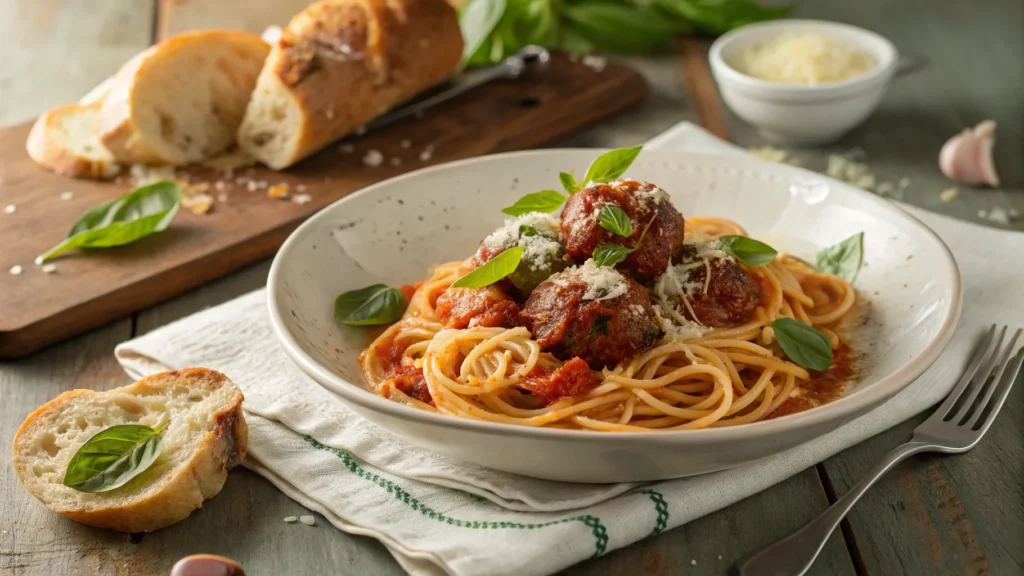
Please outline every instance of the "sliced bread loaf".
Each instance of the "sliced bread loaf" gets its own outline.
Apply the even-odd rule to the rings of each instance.
[[[148,532],[182,520],[221,490],[229,470],[241,462],[248,449],[248,431],[241,408],[243,397],[239,389],[221,373],[202,368],[190,368],[153,375],[128,386],[104,392],[73,390],[62,394],[30,414],[16,433],[13,443],[13,464],[20,481],[30,493],[54,511],[85,524],[129,532]],[[64,485],[63,480],[69,461],[85,442],[100,431],[117,424],[141,424],[154,427],[167,423],[162,433],[164,449],[150,467],[123,486],[106,492],[92,493],[77,491]]]
[[[118,161],[128,163],[181,165],[210,158],[233,145],[246,107],[269,48],[258,36],[235,31],[210,30],[185,33],[161,42],[133,58],[119,70],[104,101],[100,122],[101,140]]]
[[[314,3],[293,18],[273,47],[261,72],[238,135],[239,147],[271,168],[280,169],[290,166],[424,90],[453,75],[458,70],[463,44],[455,10],[444,0],[327,0]]]
[[[38,164],[58,174],[72,177],[106,179],[115,177],[121,170],[110,152],[101,142],[99,137],[100,113],[102,105],[102,97],[87,104],[73,104],[59,107],[42,114],[32,127],[26,145],[29,156]]]

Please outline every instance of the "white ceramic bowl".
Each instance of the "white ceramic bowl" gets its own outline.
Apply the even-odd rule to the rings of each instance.
[[[810,20],[780,20],[745,26],[723,35],[713,43],[709,53],[710,66],[724,101],[736,115],[757,127],[767,139],[791,145],[808,145],[832,142],[863,122],[877,107],[895,71],[898,59],[895,47],[883,37],[867,30],[840,23]],[[844,81],[813,86],[794,85],[771,82],[744,74],[731,65],[742,51],[751,46],[760,44],[786,31],[811,31],[841,40],[870,53],[877,62],[877,66],[864,75]]]
[[[504,221],[500,210],[526,193],[557,186],[559,170],[584,172],[598,150],[548,150],[487,156],[426,169],[380,183],[332,204],[300,226],[284,244],[273,262],[268,283],[270,317],[277,335],[295,364],[355,412],[384,429],[428,449],[493,468],[548,479],[585,482],[647,481],[704,473],[750,462],[814,439],[883,403],[930,366],[952,335],[961,301],[957,266],[946,246],[926,227],[885,200],[810,172],[750,159],[645,150],[626,174],[664,187],[683,214],[729,217],[781,250],[812,259],[816,250],[864,230],[867,262],[855,284],[864,300],[871,300],[871,322],[859,331],[857,346],[863,357],[859,380],[837,401],[805,412],[738,427],[638,434],[540,429],[461,419],[422,411],[378,397],[365,386],[356,358],[371,339],[366,329],[339,326],[332,320],[333,302],[339,293],[379,282],[395,285],[423,278],[432,264],[469,257],[484,237]]]

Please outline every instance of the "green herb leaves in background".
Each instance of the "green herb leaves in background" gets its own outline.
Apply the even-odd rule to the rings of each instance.
[[[624,246],[616,244],[604,244],[595,249],[593,256],[596,265],[613,267],[625,260],[628,255],[632,253],[634,249]]]
[[[538,44],[549,48],[585,53],[600,51],[627,53],[647,52],[680,34],[696,31],[716,35],[749,23],[783,17],[789,9],[760,6],[755,0],[466,0],[459,12],[460,27],[465,41],[464,63],[475,66],[498,63],[529,44]]]
[[[82,492],[105,492],[120,487],[150,467],[159,455],[163,446],[160,433],[169,423],[165,423],[155,428],[136,424],[112,426],[94,435],[77,451],[68,464],[63,481],[64,485]]]
[[[583,180],[584,185],[594,182],[599,183],[610,182],[619,178],[631,165],[642,150],[643,145],[634,147],[614,149],[600,155],[591,163]]]
[[[390,324],[400,319],[406,308],[406,303],[404,295],[401,290],[389,287],[383,284],[375,284],[364,288],[343,293],[336,298],[334,306],[334,316],[337,323],[346,325],[361,326]]]
[[[817,253],[815,266],[819,272],[835,275],[852,284],[855,280],[862,265],[863,253],[863,232],[860,232],[833,246],[824,249]]]
[[[138,188],[123,197],[103,203],[91,209],[75,223],[65,240],[41,256],[43,262],[63,253],[78,248],[95,248],[125,245],[167,228],[177,212],[181,201],[181,194],[178,186],[171,182],[160,182]]]
[[[748,237],[730,235],[720,237],[719,240],[723,246],[724,250],[736,259],[749,266],[757,267],[766,265],[773,262],[778,252],[766,244]]]
[[[515,217],[534,212],[548,213],[553,212],[559,208],[566,199],[564,195],[554,190],[543,190],[535,193],[528,194],[519,199],[511,206],[505,208],[501,211],[508,215]]]
[[[829,338],[822,332],[803,322],[790,318],[781,318],[771,323],[775,337],[783,351],[790,360],[803,367],[818,371],[824,371],[830,367],[832,360],[832,350]]]
[[[521,260],[524,251],[519,245],[506,250],[491,260],[455,281],[451,286],[455,287],[478,288],[486,287],[499,281],[515,271]]]
[[[600,208],[598,215],[598,220],[601,227],[621,237],[628,238],[632,233],[632,225],[629,217],[620,207],[610,204],[606,204]]]

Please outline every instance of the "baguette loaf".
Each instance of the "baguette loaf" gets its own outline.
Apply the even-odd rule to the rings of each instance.
[[[443,0],[326,0],[311,5],[291,20],[272,49],[261,71],[238,134],[239,145],[243,150],[275,170],[288,167],[422,91],[452,76],[458,68],[463,45],[455,10]]]
[[[216,155],[233,144],[247,104],[269,48],[258,36],[235,31],[209,30],[185,33],[161,42],[129,60],[116,74],[102,108],[100,129],[102,141],[118,161],[127,163],[180,165],[203,160]]]
[[[62,394],[30,414],[16,433],[13,443],[13,464],[20,481],[30,493],[54,511],[85,524],[129,532],[149,532],[180,521],[221,490],[228,472],[245,457],[248,446],[248,430],[241,409],[242,393],[222,374],[201,367],[152,375],[128,386],[104,392],[73,390]],[[77,491],[64,485],[63,478],[70,459],[88,439],[109,426],[133,423],[154,426],[169,423],[162,433],[164,448],[152,466],[122,486],[107,492],[91,493]]]
[[[105,179],[112,178],[121,171],[109,150],[101,142],[99,136],[100,114],[102,102],[101,98],[88,104],[73,104],[59,107],[42,114],[32,127],[26,145],[27,152],[35,162],[57,174],[71,177]]]

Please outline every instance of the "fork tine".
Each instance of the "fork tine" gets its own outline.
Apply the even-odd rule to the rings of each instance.
[[[958,401],[954,408],[946,418],[957,423],[968,415],[980,393],[985,387],[999,360],[999,355],[1008,327],[1003,326],[990,353],[973,379],[971,385],[963,393],[963,400]]]
[[[999,371],[995,376],[991,385],[979,405],[976,412],[967,423],[968,429],[974,429],[977,423],[983,414],[988,414],[985,420],[979,428],[981,435],[985,432],[1000,409],[1015,381],[1024,362],[1024,352],[1017,354],[1016,358],[1009,358],[1000,366]],[[1017,339],[1023,331],[1018,328],[1004,356],[1008,356],[1013,349]],[[997,390],[999,391],[994,401],[990,402]],[[991,405],[992,410],[985,411]]]
[[[953,407],[957,400],[963,393],[974,376],[981,364],[986,361],[993,352],[995,342],[994,337],[997,326],[994,323],[986,334],[968,366],[965,370],[960,380],[953,389],[947,396],[945,400],[933,414],[932,418],[943,420]]]

